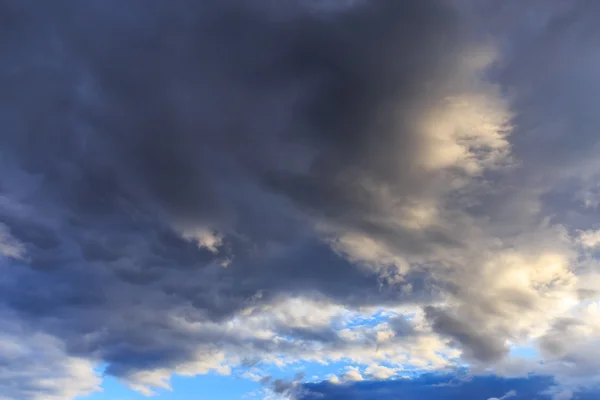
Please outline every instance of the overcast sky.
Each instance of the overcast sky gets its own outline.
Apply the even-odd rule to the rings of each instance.
[[[600,112],[600,2],[590,0],[112,0],[0,0],[0,400],[136,399],[140,396],[215,400],[258,399],[445,399],[586,399],[600,382]],[[211,384],[239,392],[203,394]],[[178,393],[175,380],[196,383]]]

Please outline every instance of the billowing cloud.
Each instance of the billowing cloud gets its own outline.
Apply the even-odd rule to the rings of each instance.
[[[144,394],[170,387],[170,375],[229,374],[235,369],[308,362],[346,364],[334,381],[395,380],[409,371],[446,371],[469,366],[471,373],[525,376],[531,372],[555,378],[554,395],[564,397],[596,382],[598,328],[594,318],[600,286],[597,270],[598,218],[597,112],[593,106],[598,95],[595,3],[553,1],[509,2],[367,0],[346,2],[291,0],[138,1],[89,4],[63,0],[46,5],[12,1],[1,3],[0,122],[0,311],[8,317],[0,351],[7,351],[7,372],[29,362],[60,366],[49,371],[33,368],[18,376],[0,372],[0,388],[7,387],[7,399],[70,398],[98,387],[97,367]],[[270,390],[281,395],[303,386],[298,382],[269,378]],[[530,349],[536,354],[523,361],[517,350]],[[498,399],[515,388],[480,396]],[[52,379],[54,386],[35,386]]]

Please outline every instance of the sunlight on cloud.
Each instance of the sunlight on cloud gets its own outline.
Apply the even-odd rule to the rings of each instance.
[[[557,399],[576,398],[578,390],[600,384],[600,264],[598,128],[598,100],[597,4],[554,1],[509,2],[445,1],[205,1],[201,4],[160,2],[151,7],[107,1],[86,8],[61,2],[52,7],[33,7],[15,2],[0,5],[10,22],[1,26],[0,99],[0,213],[0,318],[5,320],[0,345],[0,399],[5,400],[68,400],[97,391],[101,380],[94,367],[143,395],[158,395],[176,388],[174,376],[224,376],[248,379],[263,386],[254,397],[302,399],[305,383],[328,379],[339,390],[447,371],[502,377],[548,376],[555,381],[546,394]],[[509,389],[485,395],[493,400],[520,397]]]
[[[0,368],[0,399],[30,398],[34,400],[59,400],[70,399],[80,396],[85,396],[100,390],[101,378],[95,373],[93,363],[86,359],[70,356],[66,353],[64,344],[58,339],[42,333],[33,333],[27,332],[6,314],[3,314],[3,331],[0,335],[0,357],[4,363]]]
[[[23,244],[18,241],[8,232],[7,228],[4,224],[0,223],[0,255],[11,258],[16,259],[24,259],[25,255],[25,248]]]

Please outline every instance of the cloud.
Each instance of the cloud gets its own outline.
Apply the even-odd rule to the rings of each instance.
[[[431,0],[415,2],[371,1],[337,2],[239,0],[162,2],[104,2],[84,7],[72,0],[61,0],[50,6],[8,1],[0,5],[0,85],[0,250],[1,258],[0,305],[24,331],[7,333],[6,341],[30,350],[38,343],[24,344],[19,337],[42,337],[54,369],[50,378],[37,370],[19,377],[18,390],[7,398],[34,399],[41,394],[66,398],[91,391],[97,384],[92,366],[106,365],[106,372],[146,395],[168,386],[172,373],[188,376],[262,364],[286,365],[302,361],[347,363],[341,381],[394,378],[401,369],[444,370],[467,364],[477,374],[523,375],[532,372],[555,377],[558,389],[572,392],[593,384],[598,332],[591,309],[600,289],[595,256],[598,192],[596,81],[594,4],[546,1],[491,3]],[[511,348],[532,345],[541,355],[518,367]],[[78,381],[81,386],[58,385],[48,392],[28,388],[39,379]],[[288,393],[288,381],[280,381],[272,390]],[[488,397],[519,389],[514,386],[481,396]],[[30,359],[19,355],[9,363],[21,365]],[[0,374],[0,389],[14,378]]]
[[[513,390],[512,390],[508,392],[501,397],[500,398],[496,398],[496,397],[488,399],[489,400],[502,400],[514,397],[517,395],[517,392]]]
[[[553,385],[552,379],[546,377],[534,376],[518,379],[506,379],[490,376],[474,378],[469,380],[461,380],[457,383],[447,384],[458,376],[452,375],[426,375],[417,379],[405,379],[383,382],[379,381],[359,382],[347,385],[337,385],[326,382],[305,385],[305,392],[297,398],[304,400],[324,398],[334,400],[348,398],[360,400],[375,399],[387,400],[400,398],[410,400],[414,400],[426,398],[433,400],[449,400],[469,398],[478,399],[499,399],[492,396],[493,393],[502,392],[506,393],[500,399],[506,399],[510,398],[515,400],[536,398],[541,399],[552,399],[551,395],[539,394]],[[597,392],[588,390],[577,393],[577,398],[586,399],[591,399],[598,395]]]
[[[401,371],[396,368],[390,368],[383,365],[372,365],[366,368],[365,373],[372,379],[376,379],[385,380],[393,377],[397,375]]]
[[[361,381],[364,379],[359,369],[355,367],[349,367],[342,377],[341,376],[342,381],[348,382],[349,381]]]
[[[289,4],[271,8],[266,3],[208,2],[204,6],[125,5],[82,8],[65,0],[51,9],[8,3],[3,6],[12,25],[4,27],[11,42],[22,43],[17,50],[5,43],[3,52],[13,55],[3,68],[5,118],[2,139],[2,194],[19,208],[3,210],[1,218],[7,232],[25,246],[27,260],[15,264],[10,280],[2,283],[3,301],[25,320],[37,320],[37,328],[66,341],[69,353],[108,363],[107,372],[127,379],[186,362],[196,346],[214,346],[215,336],[208,332],[199,344],[172,323],[180,312],[192,320],[229,318],[253,302],[269,302],[283,293],[317,293],[333,301],[358,306],[411,300],[399,292],[378,290],[379,273],[360,269],[331,249],[316,229],[320,218],[310,216],[314,201],[322,202],[318,209],[375,207],[372,190],[365,186],[366,203],[351,205],[354,190],[363,191],[363,185],[344,188],[344,176],[355,169],[344,160],[354,159],[359,169],[380,181],[397,154],[376,155],[362,146],[375,125],[383,123],[378,148],[388,144],[401,151],[411,143],[426,152],[428,148],[416,133],[394,136],[393,120],[409,123],[397,110],[420,114],[422,98],[413,100],[409,94],[417,92],[415,75],[426,74],[445,82],[440,60],[455,64],[459,25],[451,9],[436,2],[400,6],[382,2],[334,16],[334,25],[300,5]],[[343,188],[339,195],[322,192],[327,186]],[[260,37],[273,43],[263,47]],[[308,184],[303,193],[294,192]]]
[[[4,224],[0,224],[0,254],[4,257],[16,259],[23,259],[24,250],[24,246],[13,237],[9,233],[7,228]]]
[[[600,243],[600,231],[590,230],[586,230],[588,231],[583,231],[580,233],[579,240],[583,246],[591,248],[593,248],[597,247]]]
[[[0,399],[7,400],[22,398],[37,400],[56,400],[69,399],[90,394],[100,390],[101,379],[96,373],[91,362],[82,358],[69,356],[60,340],[41,332],[30,331],[26,329],[5,310],[2,310],[3,329],[0,338]]]
[[[458,342],[460,346],[473,353],[466,355],[469,357],[486,362],[494,361],[501,358],[508,353],[508,349],[501,340],[496,339],[492,334],[482,335],[471,328],[463,321],[459,321],[451,316],[446,314],[443,310],[439,310],[429,306],[426,310],[427,318],[431,320],[433,330],[439,333],[447,335]]]

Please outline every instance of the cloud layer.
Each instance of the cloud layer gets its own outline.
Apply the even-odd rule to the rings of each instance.
[[[16,377],[0,368],[0,390],[7,399],[66,399],[95,390],[99,382],[93,371],[99,365],[142,394],[168,387],[171,374],[193,375],[308,361],[349,363],[337,380],[390,379],[407,369],[446,370],[468,365],[473,373],[515,377],[535,373],[556,378],[557,395],[595,383],[598,337],[597,315],[600,281],[597,271],[598,220],[597,113],[593,106],[598,97],[595,3],[554,1],[508,2],[367,0],[354,2],[241,0],[104,2],[89,5],[63,0],[46,5],[25,1],[0,3],[0,125],[0,286],[1,350],[8,371],[25,364],[61,365],[50,372],[34,368]],[[528,349],[535,355],[523,359],[515,349]],[[40,389],[40,378],[55,382]]]
[[[401,398],[408,400],[419,400],[424,398],[434,400],[457,400],[465,398],[487,400],[497,400],[512,399],[516,400],[537,399],[544,400],[552,398],[552,394],[548,389],[552,387],[552,380],[546,377],[535,376],[518,379],[504,379],[491,376],[486,376],[467,379],[451,375],[425,375],[416,380],[408,379],[384,382],[362,382],[343,386],[324,383],[307,385],[303,393],[299,398],[304,400],[325,398],[333,400],[350,399],[362,400],[373,399],[380,399],[384,400]],[[583,400],[597,398],[598,392],[588,390],[577,394],[577,398]]]

